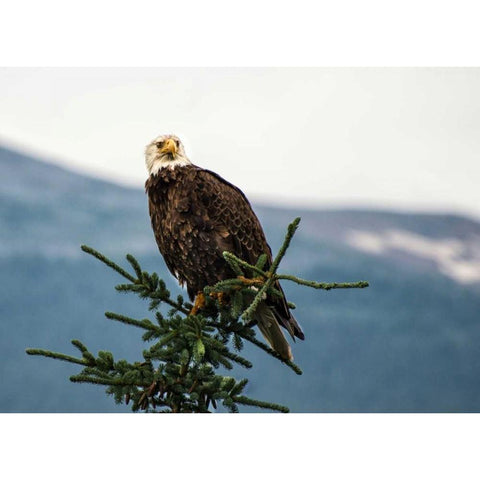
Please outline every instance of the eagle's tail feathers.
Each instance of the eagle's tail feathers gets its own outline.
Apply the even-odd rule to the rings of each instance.
[[[294,336],[302,340],[306,339],[305,338],[304,332],[290,311],[289,314],[290,312],[289,324],[294,332]]]
[[[296,337],[304,341],[305,337],[304,332],[292,314],[288,307],[284,292],[278,280],[275,284],[275,288],[281,292],[282,296],[281,300],[277,299],[275,301],[269,302],[272,307],[274,307],[277,318],[281,324],[291,335],[294,342]]]
[[[295,342],[295,337],[300,338],[298,339],[305,340],[305,336],[303,331],[291,312],[287,310],[287,315],[285,315],[285,311],[279,311],[279,308],[271,307],[275,309],[276,317],[281,324],[289,333]]]
[[[287,341],[273,312],[272,308],[262,302],[258,306],[253,318],[256,321],[261,332],[272,348],[286,360],[293,360],[293,357],[290,346]]]

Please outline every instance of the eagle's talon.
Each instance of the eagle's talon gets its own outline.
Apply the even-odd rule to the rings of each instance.
[[[225,292],[213,292],[208,295],[212,298],[216,298],[219,304],[219,305],[224,306],[228,304],[228,302],[226,299],[227,296]]]
[[[206,301],[205,296],[203,292],[198,292],[195,298],[193,307],[192,308],[190,312],[190,315],[195,315],[199,312],[198,311],[204,308],[206,304]]]
[[[249,286],[263,286],[265,282],[265,279],[261,277],[247,278],[243,276],[238,276],[237,278],[242,281],[243,284]]]

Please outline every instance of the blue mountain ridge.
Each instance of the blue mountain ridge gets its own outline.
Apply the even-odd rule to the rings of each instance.
[[[294,359],[304,370],[302,377],[250,345],[243,352],[255,365],[250,371],[237,367],[229,375],[250,379],[246,393],[252,397],[288,405],[295,412],[480,412],[480,287],[473,274],[473,281],[460,281],[446,268],[452,266],[423,250],[439,246],[439,255],[450,255],[448,248],[463,248],[453,271],[462,273],[461,266],[476,265],[475,249],[480,238],[480,223],[460,216],[353,210],[316,210],[276,208],[253,203],[274,252],[282,242],[287,224],[298,215],[303,219],[280,270],[318,281],[345,281],[368,280],[372,286],[365,290],[316,291],[287,282],[283,283],[288,299],[297,304],[295,315],[305,331],[306,340],[293,344]],[[139,318],[149,317],[146,303],[135,297],[117,293],[113,288],[122,278],[82,252],[79,245],[86,243],[125,266],[124,254],[133,253],[147,270],[156,270],[173,292],[181,292],[159,254],[151,231],[144,192],[84,176],[5,148],[0,148],[0,339],[1,412],[129,412],[129,407],[117,405],[98,386],[70,384],[68,377],[80,370],[74,365],[24,354],[27,347],[36,347],[76,354],[70,340],[77,337],[93,351],[111,350],[117,359],[139,360],[144,345],[139,330],[107,320],[102,313],[109,310]],[[376,242],[385,241],[393,244],[377,252],[356,248],[349,239],[352,232],[368,232]],[[407,232],[413,248],[405,251],[393,243],[396,237],[391,232]]]

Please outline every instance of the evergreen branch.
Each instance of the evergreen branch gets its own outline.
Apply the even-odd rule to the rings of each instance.
[[[72,345],[79,349],[82,354],[83,354],[89,351],[88,350],[86,346],[78,340],[75,339],[71,341]]]
[[[167,333],[164,333],[160,339],[150,348],[147,354],[147,356],[154,356],[161,352],[163,346],[167,345],[169,343],[175,338],[179,335],[177,331],[171,331]]]
[[[163,293],[155,292],[154,292],[149,295],[150,297],[151,298],[155,300],[159,300],[171,306],[180,312],[183,313],[188,316],[191,312],[183,306],[180,302],[176,302],[173,300],[167,295]]]
[[[224,327],[221,323],[214,321],[209,321],[208,324],[215,327],[219,330],[224,330],[228,333],[234,333],[244,339],[255,345],[270,355],[274,357],[284,363],[294,371],[298,375],[302,375],[303,373],[299,366],[290,360],[286,360],[282,357],[274,350],[266,344],[260,341],[254,336],[254,332],[248,327],[237,328],[233,329],[230,327]],[[245,328],[249,329],[245,333]]]
[[[366,281],[362,281],[346,283],[337,283],[335,282],[331,283],[310,281],[298,278],[292,275],[286,275],[282,274],[280,275],[276,275],[276,279],[283,279],[292,281],[298,284],[303,285],[317,289],[329,290],[332,289],[362,288],[366,288],[370,284]]]
[[[233,395],[238,395],[242,392],[244,387],[245,387],[248,382],[248,379],[244,379],[240,381],[235,385],[233,387],[231,390],[230,394]]]
[[[255,266],[259,269],[263,271],[263,269],[268,259],[267,255],[268,254],[264,253],[260,255]]]
[[[111,312],[105,312],[105,316],[110,319],[118,321],[122,323],[138,327],[138,328],[142,328],[146,330],[155,331],[159,331],[159,328],[154,325],[150,320],[146,319],[142,320],[138,320],[122,315]]]
[[[295,232],[301,219],[298,216],[288,227],[284,241],[269,270],[266,274],[268,278],[260,290],[259,290],[254,299],[247,309],[243,312],[242,318],[247,322],[251,321],[253,315],[259,304],[265,297],[268,290],[277,279],[276,271],[289,246]]]
[[[142,271],[138,262],[133,255],[129,254],[127,254],[126,257],[127,260],[130,264],[136,273],[139,280],[142,278]]]
[[[232,287],[240,287],[244,286],[244,282],[238,278],[233,278],[231,279],[222,280],[211,286],[206,286],[204,289],[204,293],[208,295],[213,292],[224,291],[230,291]]]
[[[127,284],[119,284],[115,286],[115,289],[119,292],[133,292],[138,294],[143,291],[145,290],[145,286],[142,284],[134,283],[136,284],[129,283]]]
[[[120,292],[133,292],[139,295],[143,298],[149,297],[153,302],[163,302],[171,306],[185,315],[189,315],[189,310],[186,309],[180,301],[176,301],[172,300],[169,296],[169,292],[163,289],[159,290],[160,289],[153,290],[150,285],[143,283],[138,283],[141,280],[136,280],[137,283],[132,284],[120,284],[115,286],[115,289]]]
[[[230,252],[224,250],[223,256],[231,266],[233,264],[237,265],[241,265],[247,269],[252,271],[265,278],[267,277],[266,272],[257,267],[252,265],[245,261],[237,257]],[[238,275],[243,275],[242,269],[237,268],[234,272]]]
[[[284,241],[275,258],[273,261],[269,271],[271,275],[275,274],[280,262],[283,258],[297,229],[302,218],[298,217],[287,227],[287,233],[285,237]]]
[[[111,373],[106,373],[108,372],[103,371],[96,367],[87,367],[82,371],[86,374],[84,375],[88,375],[92,376],[95,375],[98,377],[107,379],[111,379]]]
[[[252,319],[253,315],[261,301],[266,298],[266,292],[270,286],[273,281],[273,276],[266,281],[262,287],[255,296],[253,300],[246,310],[243,312],[242,317],[246,322],[248,324]]]
[[[93,376],[79,374],[70,377],[70,381],[74,383],[88,383],[101,385],[116,386],[146,387],[150,385],[144,382],[142,383],[135,382],[137,383],[127,381],[120,379],[111,379],[92,377]]]
[[[47,357],[81,365],[88,366],[89,362],[84,359],[82,359],[60,353],[48,351],[48,350],[28,348],[25,352],[29,355],[35,355]]]
[[[288,366],[298,375],[302,375],[303,373],[301,369],[295,363],[290,360],[285,359],[279,354],[274,350],[267,345],[252,336],[246,335],[241,334],[243,333],[237,332],[241,337],[255,345],[277,359],[284,363]]]
[[[252,368],[252,363],[246,359],[234,353],[227,350],[227,349],[223,351],[222,350],[222,354],[229,359],[243,366],[248,369]]]
[[[136,283],[136,279],[126,271],[114,262],[103,255],[97,251],[90,247],[82,244],[81,248],[83,251],[93,256],[105,264],[109,267],[116,271],[121,275],[126,278],[133,283]]]
[[[229,254],[229,252],[223,252],[223,256],[224,258],[230,266],[233,272],[238,276],[239,276],[243,275],[243,271],[240,268],[238,264],[239,263],[237,258],[232,258],[232,254]]]
[[[163,302],[168,304],[174,308],[178,311],[188,316],[189,314],[190,316],[190,310],[187,309],[178,303],[170,299],[164,299]]]
[[[263,401],[255,400],[245,396],[233,396],[232,399],[234,402],[239,403],[245,405],[255,406],[261,408],[278,411],[284,413],[289,413],[289,408],[278,404]]]

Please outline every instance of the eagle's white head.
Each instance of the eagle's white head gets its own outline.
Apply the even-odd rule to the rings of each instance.
[[[147,145],[145,152],[146,165],[149,175],[155,175],[163,168],[168,168],[172,169],[181,166],[191,165],[191,163],[185,153],[184,146],[178,137],[174,135],[160,135]]]

